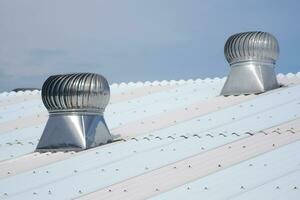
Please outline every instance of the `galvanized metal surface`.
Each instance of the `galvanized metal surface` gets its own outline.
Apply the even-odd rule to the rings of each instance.
[[[42,90],[42,99],[45,106],[50,113],[55,112],[69,112],[71,111],[76,112],[80,111],[81,112],[102,113],[108,104],[110,97],[110,90],[109,85],[106,79],[102,76],[98,74],[88,73],[77,73],[75,74],[71,74],[57,75],[51,76],[47,79],[43,85]]]
[[[225,56],[230,65],[230,71],[221,93],[223,95],[234,95],[260,93],[280,87],[279,86],[274,69],[276,61],[279,55],[279,45],[277,39],[272,34],[265,32],[245,32],[233,35],[227,40],[224,49]]]
[[[77,151],[95,147],[112,141],[113,138],[109,131],[104,119],[102,115],[93,115],[76,113],[68,114],[66,113],[62,115],[50,115],[42,135],[37,146],[36,151],[56,151],[77,150]]]
[[[237,63],[243,61],[262,61],[270,63],[275,63],[279,55],[279,45],[277,40],[272,34],[265,32],[257,31],[252,32],[244,32],[235,34],[229,37],[227,41],[224,48],[224,53],[227,61],[231,64]]]
[[[50,76],[43,85],[42,90],[42,100],[49,113],[49,118],[42,135],[36,148],[36,151],[49,151],[82,150],[95,147],[112,141],[113,137],[110,133],[103,116],[104,111],[109,102],[110,96],[110,88],[106,79],[102,76],[98,74],[88,73],[79,73],[75,74],[70,74]]]
[[[297,129],[286,126],[290,122],[299,118],[300,111],[299,78],[294,75],[279,76],[279,80],[290,86],[285,87],[256,96],[221,97],[215,98],[221,89],[224,79],[199,81],[163,82],[156,82],[154,86],[149,87],[142,83],[127,85],[112,85],[112,95],[119,94],[118,101],[108,106],[107,113],[107,122],[114,125],[114,129],[120,133],[134,138],[127,141],[122,141],[99,147],[78,153],[35,153],[5,161],[0,163],[0,199],[68,199],[86,195],[91,192],[101,191],[110,186],[125,181],[129,181],[139,176],[146,177],[146,175],[164,167],[172,169],[172,173],[182,168],[173,169],[173,165],[183,159],[208,153],[223,146],[240,141],[259,137],[253,133],[281,124],[281,129],[271,133],[269,142],[283,143],[292,141],[298,134],[291,134]],[[21,155],[31,152],[34,146],[28,142],[34,141],[35,143],[45,123],[45,119],[26,128],[21,127],[11,132],[1,133],[1,121],[0,125],[0,157],[7,159],[12,155]],[[187,171],[174,181],[170,178],[164,179],[157,179],[170,190],[176,187],[192,180],[188,178],[191,174]],[[209,196],[220,191],[221,194],[236,198],[240,195],[237,191],[248,191],[244,184],[245,190],[239,186],[240,182],[230,187],[226,185],[223,191],[219,186]],[[153,196],[165,190],[151,191],[153,181],[148,181],[141,183],[132,181],[133,185],[143,186],[136,194],[140,195],[149,194]],[[243,152],[247,153],[248,146],[255,144],[252,152],[262,153],[267,146],[267,140],[257,139],[257,142],[249,142]],[[2,123],[2,127],[6,128],[8,123],[18,120],[23,121],[30,116],[38,115],[38,111],[31,112],[30,108],[24,107],[24,113],[21,118],[16,118]],[[272,191],[267,181],[271,179],[263,178],[250,180],[257,186],[266,183],[259,191]],[[232,152],[221,157],[235,163],[241,162],[246,154],[236,153],[238,157],[230,156]],[[279,181],[280,186],[286,195],[279,193],[278,197],[295,197],[295,190],[282,186]],[[118,191],[105,191],[112,195],[118,193],[118,197],[128,194],[130,200],[131,189]],[[12,100],[17,96],[0,94],[0,105],[10,99]],[[298,183],[292,176],[282,177],[283,183]],[[272,168],[273,157],[280,156],[273,151],[269,157],[271,162],[267,165],[274,170],[277,165]],[[189,199],[198,196],[188,193],[195,190],[189,190],[184,197]],[[292,156],[298,147],[287,149],[288,155]],[[16,109],[13,104],[9,103],[7,113]],[[270,177],[280,177],[280,173],[274,173],[270,170]],[[226,169],[216,166],[217,174],[232,167]],[[224,181],[234,180],[234,176],[225,176]],[[293,162],[282,158],[283,162],[288,163],[292,166]],[[204,111],[196,110],[197,106],[205,107]],[[282,170],[283,174],[290,171],[291,167]],[[250,193],[254,197],[260,197],[256,192]],[[154,93],[141,92],[144,88]],[[245,175],[241,182],[248,183]],[[145,126],[137,126],[142,120]],[[207,176],[198,180],[211,179]],[[202,194],[206,189],[196,191]],[[196,169],[193,177],[200,172]],[[134,123],[136,127],[141,131],[134,130]],[[113,113],[121,109],[121,113]],[[157,91],[154,87],[161,87]],[[123,95],[126,102],[122,102]],[[246,192],[242,197],[246,199]],[[124,124],[118,124],[121,120]],[[130,133],[136,131],[135,135]],[[174,122],[177,116],[178,121]],[[259,149],[257,145],[261,145]],[[178,193],[178,197],[182,194]]]

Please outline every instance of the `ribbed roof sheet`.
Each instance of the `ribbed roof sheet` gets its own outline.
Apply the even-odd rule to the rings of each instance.
[[[300,74],[277,75],[282,87],[259,95],[235,96],[224,97],[219,95],[226,78],[171,81],[163,81],[111,84],[111,99],[104,116],[112,134],[119,135],[118,141],[81,152],[58,152],[38,153],[34,151],[46,123],[48,114],[41,101],[40,91],[8,92],[0,93],[0,199],[148,199],[248,199],[297,199],[300,195],[300,161],[298,156],[300,148]]]

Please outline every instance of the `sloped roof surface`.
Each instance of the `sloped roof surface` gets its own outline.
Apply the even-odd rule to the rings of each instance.
[[[277,75],[282,87],[259,95],[219,96],[226,78],[171,81],[119,84],[111,85],[111,101],[105,112],[105,118],[112,134],[119,136],[118,140],[112,143],[80,152],[55,152],[39,153],[34,151],[48,118],[48,114],[41,101],[40,91],[8,92],[0,93],[0,199],[149,199],[154,200],[179,199],[299,199],[300,191],[300,74]]]

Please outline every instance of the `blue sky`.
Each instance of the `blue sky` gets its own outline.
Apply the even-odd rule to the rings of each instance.
[[[281,53],[277,63],[276,72],[281,73],[296,72],[300,71],[300,66],[298,59],[300,52],[300,1],[294,0],[250,0],[246,1],[236,0],[139,0],[43,0],[28,0],[24,1],[14,0],[0,0],[0,91],[8,90],[18,87],[40,87],[45,79],[52,74],[79,72],[94,72],[102,74],[112,83],[116,82],[145,81],[215,77],[222,77],[228,75],[229,67],[223,55],[223,49],[226,39],[231,35],[238,32],[258,30],[270,32],[279,40]]]

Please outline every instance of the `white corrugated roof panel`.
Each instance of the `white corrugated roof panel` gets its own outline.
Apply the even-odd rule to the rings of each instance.
[[[299,143],[300,135],[300,73],[296,75],[278,75],[279,82],[283,84],[283,87],[259,95],[235,96],[224,97],[219,95],[226,78],[189,80],[118,84],[111,85],[111,101],[105,113],[105,119],[112,133],[119,136],[118,141],[81,152],[58,152],[38,153],[34,151],[46,123],[48,114],[42,103],[39,91],[0,93],[0,199],[69,199],[73,198],[92,199],[183,199],[252,199],[261,198],[265,192],[268,199],[297,199],[300,190],[299,179],[300,161],[297,153],[300,149]]]

